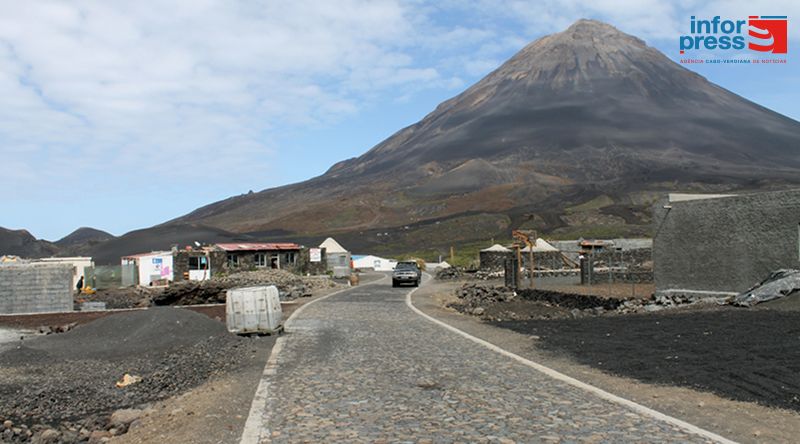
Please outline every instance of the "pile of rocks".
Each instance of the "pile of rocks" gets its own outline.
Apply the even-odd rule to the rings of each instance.
[[[333,287],[340,285],[326,277],[304,277],[282,270],[265,269],[261,270],[239,272],[213,278],[206,281],[184,281],[175,283],[164,289],[151,295],[151,302],[156,305],[191,305],[213,303],[223,303],[226,299],[226,290],[231,288],[270,285],[274,285],[279,289],[281,300],[290,300],[298,298],[311,296],[314,290]]]
[[[510,301],[516,298],[517,294],[513,289],[505,287],[487,286],[475,284],[466,284],[456,291],[456,296],[460,299],[459,303],[450,305],[460,311],[478,316],[484,315],[487,306],[500,302],[505,302]]]
[[[129,429],[137,427],[142,416],[150,411],[149,409],[120,409],[109,415],[93,415],[77,422],[65,421],[54,427],[41,424],[36,424],[30,427],[25,424],[16,424],[11,420],[0,421],[0,442],[7,443],[21,443],[28,442],[45,444],[52,443],[77,443],[81,442],[96,443],[104,442],[112,438],[126,433]]]
[[[632,299],[624,301],[623,304],[618,307],[616,311],[623,314],[646,312],[652,312],[700,303],[710,303],[717,304],[717,299],[677,293],[675,294],[660,294],[649,299]]]
[[[156,288],[136,286],[134,287],[105,289],[99,290],[94,295],[80,295],[76,299],[76,304],[79,308],[83,302],[104,302],[107,309],[119,309],[141,307],[145,307],[150,305],[150,301],[153,295],[158,294],[161,290]]]
[[[451,280],[460,279],[464,274],[462,269],[459,267],[450,266],[452,267],[440,268],[436,271],[435,279],[442,280]]]
[[[498,271],[478,270],[474,275],[475,280],[483,280],[502,279],[506,276],[504,271]]]

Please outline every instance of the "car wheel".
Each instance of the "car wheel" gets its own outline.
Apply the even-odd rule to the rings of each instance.
[[[392,281],[392,287],[397,287],[398,285],[399,284],[395,281]]]
[[[415,283],[415,287],[419,287],[420,283],[420,282],[419,278]]]

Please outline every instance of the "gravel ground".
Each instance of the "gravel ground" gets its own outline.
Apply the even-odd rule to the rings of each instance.
[[[733,308],[719,308],[705,311],[581,318],[577,319],[508,321],[494,322],[493,325],[536,336],[540,347],[559,353],[566,352],[577,361],[613,374],[634,378],[643,382],[682,386],[712,392],[730,399],[759,403],[763,405],[800,411],[800,312]]]
[[[204,315],[187,310],[165,307],[121,313],[105,317],[63,334],[46,336],[18,342],[15,347],[0,354],[0,420],[10,419],[16,424],[58,426],[63,422],[91,427],[106,427],[105,418],[115,410],[144,404],[169,397],[201,384],[213,376],[231,371],[254,359],[258,341],[273,340],[269,338],[242,338],[229,334],[222,323],[213,320]],[[142,377],[141,382],[122,388],[114,384],[126,373]]]

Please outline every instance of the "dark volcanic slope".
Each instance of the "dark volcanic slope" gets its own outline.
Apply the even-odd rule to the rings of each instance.
[[[84,254],[91,255],[98,265],[119,264],[120,257],[127,255],[158,250],[169,250],[174,244],[182,247],[193,246],[195,241],[202,243],[229,242],[246,241],[253,240],[249,236],[231,233],[220,229],[194,224],[170,224],[130,232],[118,237],[90,245],[82,250]]]
[[[306,182],[228,199],[199,209],[179,219],[240,232],[286,230],[305,234],[361,231],[478,214],[503,215],[494,225],[502,233],[519,224],[524,213],[543,232],[562,226],[590,226],[598,224],[631,223],[630,217],[621,219],[611,210],[597,213],[604,206],[616,205],[628,214],[645,213],[646,205],[634,193],[682,189],[750,189],[798,183],[800,168],[800,124],[734,94],[681,67],[644,42],[598,21],[580,20],[564,32],[544,37],[528,45],[502,66],[458,96],[441,104],[420,122],[401,130],[360,157],[335,164],[326,174]],[[596,212],[569,213],[566,208],[602,196]],[[496,235],[481,229],[473,237]],[[638,224],[646,226],[648,217],[639,215]]]
[[[104,231],[88,227],[81,227],[71,233],[63,238],[55,242],[55,244],[61,247],[83,244],[90,242],[97,242],[109,240],[115,237],[111,234]]]
[[[54,255],[59,251],[58,247],[51,243],[43,240],[38,240],[26,230],[11,230],[0,227],[0,256],[5,255],[14,255],[26,258],[31,258],[48,257]]]

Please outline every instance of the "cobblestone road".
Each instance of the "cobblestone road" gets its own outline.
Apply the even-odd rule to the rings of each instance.
[[[384,282],[362,287],[336,295],[307,307],[294,319],[282,344],[274,374],[268,376],[268,399],[262,419],[261,442],[433,442],[707,442],[705,438],[690,434],[668,423],[655,420],[544,375],[520,363],[480,346],[417,315],[405,305],[404,299],[409,289],[394,289]]]

